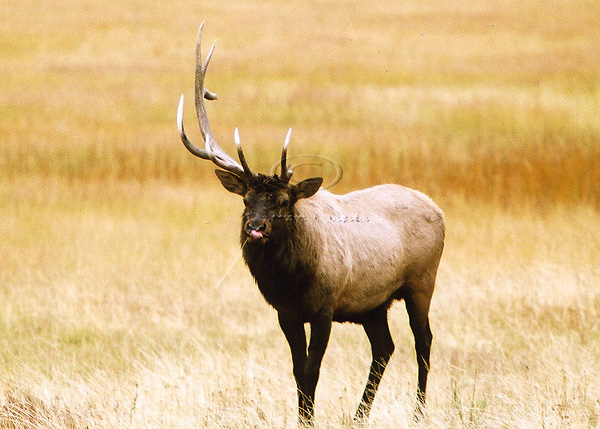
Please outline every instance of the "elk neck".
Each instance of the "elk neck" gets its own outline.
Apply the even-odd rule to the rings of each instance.
[[[298,311],[314,282],[316,275],[316,263],[318,256],[317,247],[306,226],[307,220],[294,210],[291,215],[273,220],[272,231],[266,243],[248,242],[244,245],[243,254],[244,259],[261,292],[268,303],[280,311]],[[242,227],[241,236],[242,244],[246,238],[245,232]]]

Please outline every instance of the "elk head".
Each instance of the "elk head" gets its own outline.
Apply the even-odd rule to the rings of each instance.
[[[222,169],[214,171],[226,190],[243,197],[245,206],[242,229],[242,233],[248,241],[264,244],[281,227],[283,222],[294,219],[294,205],[299,199],[311,197],[317,192],[322,183],[323,178],[310,178],[295,184],[289,184],[293,171],[287,166],[287,149],[290,140],[291,128],[287,133],[281,155],[281,174],[269,176],[252,172],[245,158],[237,128],[234,133],[234,137],[239,163],[232,158],[220,147],[211,131],[204,103],[204,98],[212,100],[217,98],[215,94],[207,90],[204,86],[205,75],[215,46],[214,42],[204,63],[201,58],[201,39],[204,22],[199,27],[196,45],[195,94],[195,104],[200,130],[205,143],[204,150],[191,143],[185,133],[183,123],[183,112],[184,96],[181,97],[177,113],[177,125],[181,140],[187,149],[194,155],[200,158],[209,160]]]

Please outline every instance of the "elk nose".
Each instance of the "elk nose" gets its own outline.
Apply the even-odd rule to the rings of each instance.
[[[246,232],[248,233],[252,233],[250,232],[255,231],[262,232],[266,230],[266,223],[262,221],[251,220],[247,222],[246,227]]]

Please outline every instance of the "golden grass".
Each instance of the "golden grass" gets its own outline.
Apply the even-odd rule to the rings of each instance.
[[[561,2],[389,2],[278,2],[277,6],[252,0],[234,3],[178,1],[174,2],[38,2],[6,4],[0,12],[0,262],[0,427],[295,427],[295,403],[288,351],[271,309],[264,302],[239,258],[237,242],[239,201],[216,186],[211,166],[188,155],[177,138],[174,117],[179,94],[192,100],[194,39],[199,21],[206,19],[206,43],[219,39],[207,83],[221,97],[208,108],[214,132],[229,150],[234,127],[239,126],[251,164],[266,172],[275,161],[288,126],[294,127],[291,154],[319,154],[340,162],[345,174],[335,193],[392,180],[428,192],[447,213],[448,237],[431,312],[434,339],[427,419],[416,427],[598,427],[600,420],[600,341],[597,322],[600,318],[600,129],[599,2],[582,0],[571,2],[567,11]],[[359,326],[335,326],[318,390],[317,422],[320,427],[344,427],[357,406],[368,368],[369,346]],[[417,373],[405,311],[400,303],[389,315],[397,348],[375,404],[372,421],[377,428],[410,425]],[[200,143],[190,100],[185,119],[190,137]]]
[[[4,215],[0,235],[3,245],[1,342],[3,397],[0,422],[26,425],[22,420],[35,409],[34,426],[63,426],[128,427],[168,426],[183,427],[287,427],[295,425],[294,393],[287,346],[278,329],[274,312],[265,304],[239,258],[224,278],[236,256],[239,202],[235,196],[226,196],[218,189],[197,189],[190,185],[120,183],[109,186],[86,182],[70,184],[63,180],[21,179],[5,182],[0,194]],[[514,214],[481,204],[447,209],[448,239],[431,313],[434,341],[428,415],[422,427],[525,427],[596,426],[600,418],[597,361],[600,357],[597,321],[600,314],[600,295],[597,285],[600,274],[600,215],[586,206],[563,208],[542,215],[525,208]],[[361,328],[350,325],[336,325],[325,360],[318,395],[318,422],[323,428],[344,425],[358,403],[369,361],[369,347]],[[412,340],[402,304],[393,307],[390,318],[397,349],[384,381],[373,414],[373,424],[383,428],[410,423],[416,377]]]

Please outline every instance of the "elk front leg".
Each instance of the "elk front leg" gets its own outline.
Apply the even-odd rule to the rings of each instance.
[[[280,312],[278,315],[279,324],[290,347],[292,357],[293,373],[297,387],[298,403],[299,421],[308,421],[308,407],[306,401],[305,389],[304,372],[307,360],[307,350],[306,337],[304,329],[304,323],[299,319],[285,315]]]
[[[314,405],[315,391],[319,376],[321,363],[329,340],[332,324],[333,311],[326,309],[322,309],[313,316],[310,321],[311,330],[307,361],[304,371],[305,390],[304,390],[307,409],[307,418],[306,423],[312,426],[314,414]]]

